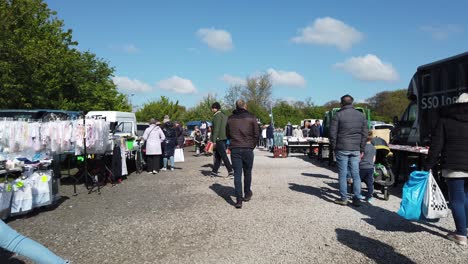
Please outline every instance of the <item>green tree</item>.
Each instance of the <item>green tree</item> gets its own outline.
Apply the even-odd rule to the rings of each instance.
[[[387,91],[381,92],[372,97],[367,99],[366,102],[370,105],[371,111],[372,119],[387,122],[392,122],[393,116],[397,116],[400,117],[403,113],[408,105],[409,101],[406,96],[407,90],[402,88],[401,90],[391,91]]]
[[[292,124],[300,124],[300,122],[303,118],[303,117],[296,107],[285,101],[278,101],[273,108],[273,115],[274,119],[275,127],[285,127],[289,121]]]
[[[241,93],[241,97],[247,102],[251,102],[255,104],[263,107],[268,108],[271,100],[272,87],[272,83],[271,78],[269,74],[265,73],[257,77],[251,77],[247,78],[246,82],[246,86],[242,89]]]
[[[74,110],[130,110],[127,100],[124,95],[119,93],[110,78],[114,70],[107,63],[90,52],[80,52],[74,47],[78,44],[72,38],[72,31],[63,29],[64,23],[56,17],[56,12],[49,9],[46,3],[41,0],[0,0],[0,103],[2,108],[46,108]]]
[[[209,94],[203,98],[195,107],[191,108],[185,113],[184,118],[185,122],[199,120],[211,120],[213,115],[212,111],[211,113],[211,108],[212,104],[216,102],[220,102],[216,97],[215,95]],[[228,114],[228,113],[227,109],[223,111]]]
[[[152,118],[158,119],[158,120],[162,121],[165,115],[169,115],[170,119],[173,121],[181,121],[181,119],[185,113],[185,108],[179,105],[178,101],[173,102],[167,97],[161,96],[159,100],[149,102],[144,104],[140,110],[136,112],[136,117],[139,122],[148,122]]]
[[[270,114],[268,109],[261,105],[259,105],[252,101],[248,101],[247,104],[247,110],[251,113],[255,115],[257,119],[259,119],[261,123],[266,124],[270,123]]]
[[[230,87],[229,87],[224,97],[224,103],[227,109],[233,110],[236,108],[235,104],[237,100],[242,98],[242,92],[244,89],[245,88],[240,85],[234,85]]]

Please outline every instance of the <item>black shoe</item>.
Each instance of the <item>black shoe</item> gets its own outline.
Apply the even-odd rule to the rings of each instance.
[[[353,198],[353,203],[352,201],[353,206],[358,207],[360,207],[362,203],[360,199],[358,198]]]
[[[216,172],[211,172],[210,175],[212,177],[219,177],[218,173]]]
[[[250,192],[246,193],[244,199],[242,200],[246,202],[250,201],[253,194],[251,190]]]
[[[238,198],[236,204],[235,203],[235,208],[240,209],[242,208],[242,199]]]
[[[234,171],[232,171],[228,173],[228,178],[230,179],[234,179]]]

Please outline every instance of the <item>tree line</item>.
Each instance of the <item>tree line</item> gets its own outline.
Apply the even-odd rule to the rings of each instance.
[[[269,74],[265,73],[258,76],[247,78],[244,86],[240,85],[235,85],[228,88],[224,96],[208,95],[201,100],[198,104],[191,108],[180,106],[178,101],[173,101],[168,98],[163,96],[158,100],[152,101],[143,105],[140,110],[136,112],[137,118],[140,122],[145,122],[154,117],[160,119],[167,114],[174,120],[182,121],[183,123],[194,120],[211,120],[212,117],[211,106],[214,102],[220,102],[222,106],[222,111],[229,115],[235,108],[235,100],[242,99],[247,102],[248,110],[256,116],[260,122],[265,124],[271,122],[272,118],[276,127],[283,127],[289,122],[292,124],[300,124],[303,119],[322,119],[326,111],[340,107],[340,102],[336,100],[330,101],[322,105],[315,105],[310,97],[302,101],[273,100],[271,95],[272,93],[272,82]],[[355,106],[367,108],[371,110],[371,116],[372,120],[382,121],[387,123],[392,122],[394,116],[401,116],[407,106],[409,101],[406,97],[406,89],[392,91],[383,91],[367,99],[363,102],[356,103]]]

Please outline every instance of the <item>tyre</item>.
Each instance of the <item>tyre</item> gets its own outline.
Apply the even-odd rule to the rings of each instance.
[[[135,162],[136,172],[138,173],[142,173],[144,169],[144,163],[142,155],[142,153],[138,151],[135,156]]]
[[[388,201],[389,199],[389,192],[387,188],[385,188],[384,193],[384,200]]]

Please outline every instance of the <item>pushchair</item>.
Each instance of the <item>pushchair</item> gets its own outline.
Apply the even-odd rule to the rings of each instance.
[[[393,154],[388,146],[384,145],[375,145],[376,151],[376,156],[374,168],[374,183],[375,189],[380,189],[383,195],[385,200],[389,200],[389,194],[388,187],[394,185],[395,179],[391,166],[393,157]]]

